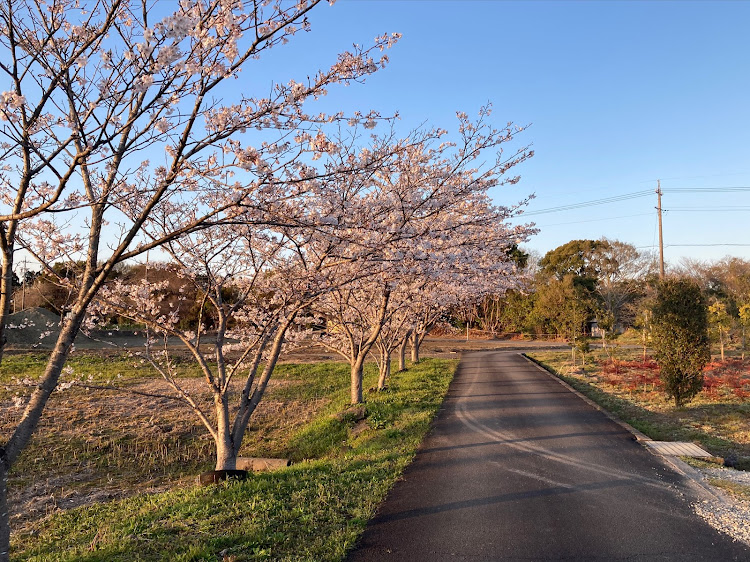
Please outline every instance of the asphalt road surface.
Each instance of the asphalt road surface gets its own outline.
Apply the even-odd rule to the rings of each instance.
[[[692,511],[691,504],[703,499],[692,484],[632,438],[631,434],[514,351],[465,354],[434,427],[401,481],[396,484],[348,561],[404,560],[408,561],[467,560],[671,560],[750,561],[750,548],[714,530]]]

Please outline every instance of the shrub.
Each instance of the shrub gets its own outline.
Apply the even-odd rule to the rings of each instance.
[[[679,407],[688,402],[703,388],[703,369],[710,359],[707,304],[698,286],[690,280],[676,279],[659,283],[656,299],[653,308],[653,323],[652,334],[655,357],[661,369],[661,376],[668,399],[674,399],[675,405]]]

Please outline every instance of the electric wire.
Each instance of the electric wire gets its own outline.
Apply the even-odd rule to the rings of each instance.
[[[654,190],[648,189],[597,199],[524,212],[521,216],[526,217],[583,209],[589,207],[611,204],[651,196],[655,193]],[[743,193],[750,192],[750,186],[721,186],[719,187],[682,187],[662,188],[662,193],[688,194],[710,193],[714,194],[725,193]],[[708,213],[741,212],[750,212],[750,206],[744,205],[737,206],[693,207],[686,206],[674,207],[661,210],[665,213],[699,212]],[[590,219],[549,224],[537,224],[540,228],[606,221],[650,215],[651,213],[636,214],[616,216],[604,218]],[[717,247],[750,247],[750,243],[715,243],[681,244],[665,244],[664,248]],[[653,249],[657,248],[656,240],[657,222],[655,217],[653,243],[649,246],[637,246],[638,249]]]
[[[557,226],[567,226],[567,225],[607,221],[625,218],[629,218],[647,216],[651,216],[653,213],[640,213],[636,214],[624,215],[617,216],[594,219],[583,220],[579,221],[568,221],[559,223],[545,224],[540,224],[536,223],[534,224],[540,228],[545,228]]]
[[[679,212],[746,212],[750,210],[750,206],[738,206],[736,207],[671,207],[668,209],[664,209],[664,211]]]
[[[661,191],[666,192],[674,193],[720,193],[743,192],[750,191],[750,187],[744,186],[739,186],[737,187],[726,187],[710,188],[706,187],[686,188],[665,188]]]
[[[710,247],[729,246],[746,247],[750,247],[750,243],[703,243],[701,244],[669,244],[664,247]]]
[[[605,198],[579,202],[536,210],[525,211],[521,214],[524,216],[534,216],[538,215],[579,209],[588,207],[608,204],[620,202],[628,200],[641,198],[653,195],[654,191],[649,189],[617,195]],[[662,193],[727,193],[750,192],[750,186],[730,186],[724,187],[666,188],[662,189]]]
[[[736,243],[706,243],[702,244],[665,244],[663,248],[684,247],[750,247],[750,243],[748,244]],[[653,242],[652,245],[635,246],[636,249],[656,249],[659,245]]]
[[[612,203],[649,196],[654,192],[651,190],[643,190],[643,191],[620,195],[589,201],[554,207],[533,211],[524,212],[523,216],[529,216],[572,210],[587,207]]]

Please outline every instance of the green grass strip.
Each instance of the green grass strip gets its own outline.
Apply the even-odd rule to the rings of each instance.
[[[74,509],[53,515],[38,524],[32,531],[13,538],[13,560],[97,562],[170,560],[175,561],[316,560],[341,560],[354,544],[379,503],[413,457],[443,399],[454,372],[457,361],[426,360],[403,373],[394,373],[389,391],[366,394],[368,417],[360,422],[332,416],[345,407],[346,389],[340,384],[333,387],[317,366],[300,367],[299,377],[311,376],[323,381],[331,400],[329,407],[279,445],[277,452],[303,461],[276,472],[251,475],[248,480],[203,488],[193,487]],[[374,384],[375,372],[370,368],[365,388]],[[330,364],[331,368],[343,373],[342,367]]]

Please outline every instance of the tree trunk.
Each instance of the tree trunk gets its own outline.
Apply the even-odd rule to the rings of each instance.
[[[226,434],[218,436],[216,443],[216,461],[215,470],[235,470],[236,468],[237,454],[228,435]]]
[[[380,367],[380,371],[377,389],[380,391],[385,390],[386,382],[390,376],[391,370],[391,351],[389,350],[383,353],[382,361]]]
[[[359,404],[363,402],[363,394],[362,390],[363,382],[363,375],[364,359],[365,355],[360,353],[355,360],[355,361],[351,366],[351,404],[354,405]]]
[[[406,371],[406,349],[408,345],[412,331],[413,330],[409,330],[406,334],[400,345],[399,350],[399,371]]]
[[[4,449],[0,448],[0,562],[9,562],[10,538],[9,511],[7,497],[7,468],[5,458]]]
[[[9,562],[10,531],[9,514],[7,498],[7,473],[20,454],[29,442],[40,421],[42,413],[49,397],[56,387],[64,365],[69,355],[71,346],[80,327],[84,315],[80,308],[62,329],[55,346],[48,361],[45,371],[32,395],[21,420],[8,441],[0,447],[0,562]]]
[[[30,398],[20,422],[9,440],[5,446],[6,468],[9,469],[29,442],[40,421],[44,408],[50,396],[56,387],[63,368],[69,355],[72,344],[79,330],[84,314],[82,310],[77,310],[63,327],[48,361],[44,372]]]
[[[720,353],[721,361],[723,362],[725,357],[724,352],[724,346],[725,348],[723,334],[720,334]]]
[[[428,324],[426,328],[421,331],[415,330],[413,334],[412,349],[412,361],[417,364],[420,360],[420,356],[419,354],[421,346],[432,327],[432,324]]]
[[[263,350],[269,338],[265,339],[254,362],[251,373],[242,394],[241,403],[232,427],[232,440],[235,452],[238,453],[241,447],[242,441],[250,419],[262,398],[272,375],[281,352],[286,332],[296,317],[297,312],[293,312],[285,321],[277,331],[263,371],[256,387],[252,390],[253,379]]]
[[[365,359],[377,340],[380,333],[385,322],[390,298],[391,291],[386,287],[383,291],[379,311],[368,338],[364,343],[360,345],[356,356],[351,364],[351,404],[355,405],[363,402],[363,395],[362,391],[363,381],[363,371]]]
[[[236,470],[237,451],[234,446],[231,431],[231,425],[229,419],[228,404],[228,400],[225,392],[220,392],[215,395],[216,426],[217,430],[215,442],[216,446],[216,461],[215,470]]]
[[[419,353],[419,341],[418,334],[416,331],[412,334],[411,351],[411,360],[413,364],[417,364],[420,360]]]
[[[7,337],[7,325],[13,289],[12,283],[13,275],[13,253],[4,251],[2,258],[2,265],[0,283],[0,364],[2,363]]]
[[[221,439],[216,443],[217,457],[215,470],[236,470],[236,465],[237,455],[229,439]]]

